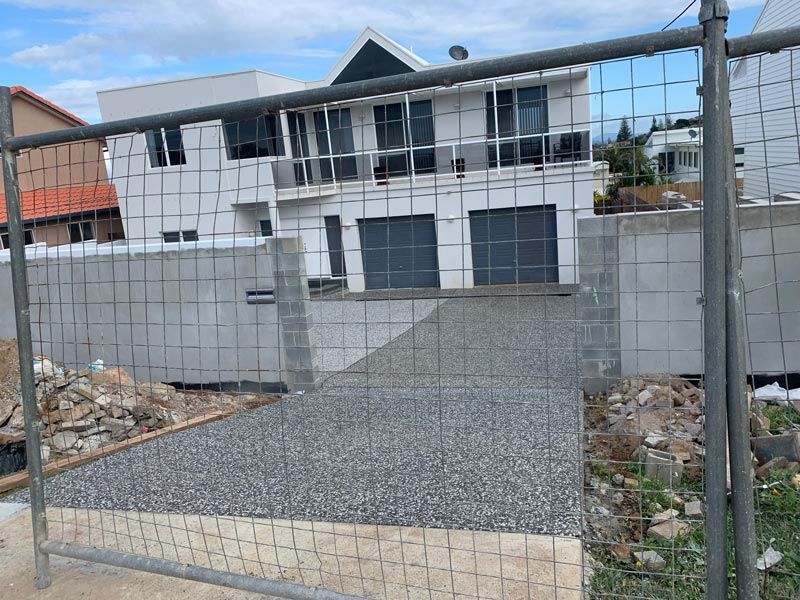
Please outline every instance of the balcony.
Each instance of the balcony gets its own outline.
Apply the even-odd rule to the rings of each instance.
[[[337,155],[281,160],[273,163],[274,179],[279,190],[287,190],[328,188],[332,190],[350,184],[378,186],[407,182],[460,180],[492,172],[497,173],[512,172],[517,176],[522,172],[532,173],[545,170],[591,164],[591,130],[574,131],[478,139],[422,146],[414,146],[385,150],[368,150]]]

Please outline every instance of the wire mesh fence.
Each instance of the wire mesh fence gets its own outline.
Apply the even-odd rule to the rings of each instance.
[[[25,256],[33,355],[31,380],[46,479],[44,551],[172,574],[290,597],[307,597],[309,587],[358,597],[495,598],[692,598],[729,592],[707,588],[706,508],[708,489],[708,445],[703,326],[708,294],[703,281],[704,86],[700,50],[685,42],[648,55],[603,60],[406,90],[182,123],[148,121],[148,128],[54,146],[22,147],[16,160],[23,221],[9,221]],[[796,552],[800,499],[790,447],[798,435],[792,359],[797,208],[782,188],[753,199],[748,187],[774,170],[774,139],[787,139],[784,165],[797,166],[797,132],[769,133],[762,99],[769,85],[791,89],[794,76],[773,69],[769,83],[760,76],[763,61],[792,61],[793,52],[750,58],[732,69],[735,178],[739,193],[751,414],[758,466],[755,493],[763,598],[796,598],[800,584]],[[101,108],[117,118],[141,116],[140,88],[100,93]],[[184,92],[178,81],[172,90],[149,91],[148,110],[170,111]],[[22,444],[22,411],[12,405],[5,431]],[[13,313],[4,311],[0,337],[14,338]],[[779,110],[796,126],[796,103],[790,94]],[[10,278],[11,267],[0,261],[0,276]],[[767,162],[750,157],[758,147]]]

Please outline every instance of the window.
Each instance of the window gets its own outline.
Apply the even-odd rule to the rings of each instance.
[[[261,115],[255,118],[232,122],[225,122],[225,129],[228,160],[237,160],[254,158],[285,155],[285,151],[279,115]]]
[[[412,168],[415,174],[432,173],[436,171],[435,156],[435,148],[427,147],[435,144],[432,100],[413,101],[373,106],[376,131],[377,148],[385,153],[378,155],[378,168],[380,173],[386,176],[407,176]]]
[[[699,153],[698,152],[694,152],[693,155],[693,164],[694,168],[698,168],[698,157]]]
[[[174,243],[182,241],[187,242],[199,241],[199,236],[197,230],[185,230],[181,231],[174,231],[162,232],[164,243]]]
[[[68,224],[70,243],[78,243],[96,239],[93,223],[90,221],[83,221]]]
[[[263,219],[259,221],[260,231],[261,236],[266,237],[273,237],[273,231],[271,221],[270,219]]]
[[[745,163],[745,147],[737,147],[734,149],[735,157],[735,165],[738,169],[744,167]]]
[[[33,231],[29,229],[24,230],[24,242],[25,246],[34,244],[35,242]],[[0,242],[2,249],[8,249],[10,245],[9,233],[0,234]]]
[[[503,90],[495,90],[486,93],[487,136],[490,140],[488,148],[490,166],[498,166],[498,159],[501,166],[512,166],[516,164],[542,164],[544,157],[544,149],[543,138],[539,135],[547,132],[549,126],[548,121],[547,90],[546,85]]]
[[[149,157],[151,167],[155,168],[173,166],[186,164],[186,159],[182,139],[182,133],[180,129],[166,129],[150,130],[146,131],[145,135]]]
[[[309,150],[306,120],[306,115],[303,113],[290,112],[287,112],[291,150],[293,158],[302,160],[296,160],[293,162],[295,179],[297,185],[304,185],[313,181],[312,168],[312,161],[307,159],[310,154]]]
[[[349,108],[336,109],[314,112],[314,122],[320,157],[320,167],[323,181],[328,181],[350,179],[356,178],[358,173],[355,155],[347,156],[355,151],[353,139],[351,113]]]

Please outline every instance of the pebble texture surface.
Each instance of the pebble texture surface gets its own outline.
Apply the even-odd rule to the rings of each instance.
[[[167,436],[48,479],[46,489],[48,504],[61,506],[482,529],[571,535],[580,532],[581,469],[578,355],[574,297],[522,296],[441,298],[427,316],[384,345],[328,379],[320,389],[198,428]],[[12,499],[25,499],[25,492]]]

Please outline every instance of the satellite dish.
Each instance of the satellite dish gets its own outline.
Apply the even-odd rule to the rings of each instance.
[[[693,139],[697,137],[698,136],[698,132],[696,130],[692,129],[691,128],[688,132],[689,136]]]
[[[464,60],[468,58],[469,54],[466,48],[462,46],[458,45],[453,45],[449,50],[449,54],[454,60],[459,61]]]

